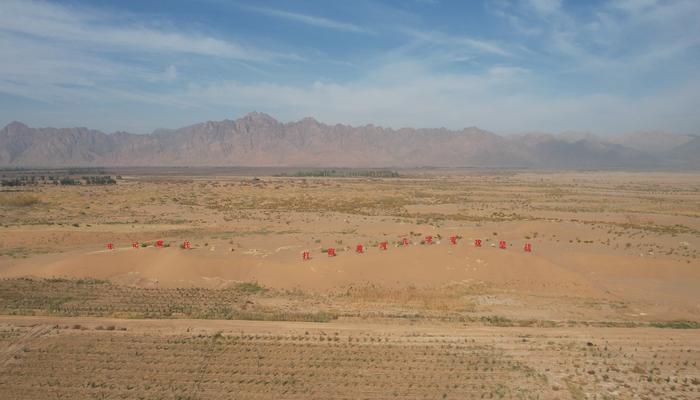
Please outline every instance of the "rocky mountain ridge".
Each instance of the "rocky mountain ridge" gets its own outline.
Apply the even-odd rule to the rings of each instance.
[[[658,132],[625,135],[611,139],[605,139],[589,134],[535,134],[502,136],[473,127],[460,130],[403,128],[393,129],[369,125],[355,127],[341,124],[327,125],[308,117],[296,122],[282,123],[264,113],[253,112],[237,120],[210,121],[172,130],[158,130],[146,135],[117,132],[109,134],[85,128],[31,128],[19,122],[12,122],[0,131],[0,166],[12,167],[121,166],[265,166],[288,167],[504,167],[578,169],[601,169],[612,168],[635,169],[700,169],[700,136],[671,134]]]

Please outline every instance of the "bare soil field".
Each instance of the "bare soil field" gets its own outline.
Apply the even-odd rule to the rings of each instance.
[[[165,320],[121,320],[85,318],[53,318],[1,317],[0,322],[0,343],[5,349],[0,360],[0,397],[5,398],[105,398],[194,399],[262,398],[325,399],[392,398],[426,399],[469,398],[506,399],[627,399],[638,398],[695,399],[700,395],[699,361],[700,337],[696,332],[642,328],[628,329],[613,328],[559,329],[432,326],[398,327],[390,324],[344,323],[331,324],[241,321]]]
[[[573,172],[401,170],[398,177],[247,176],[239,171],[137,170],[118,171],[115,185],[36,185],[0,189],[0,398],[512,398],[516,399],[699,398],[700,333],[700,174],[694,173]]]

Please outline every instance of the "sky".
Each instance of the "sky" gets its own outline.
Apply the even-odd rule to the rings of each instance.
[[[236,119],[252,111],[266,112],[281,121],[294,121],[309,116],[328,124],[375,125],[390,127],[445,127],[453,129],[475,126],[501,134],[574,131],[608,135],[642,131],[660,131],[700,134],[700,0],[549,0],[261,1],[155,1],[127,0],[59,1],[1,0],[0,5],[0,126],[17,119],[32,126],[88,127],[109,132],[147,133],[158,128],[175,128],[208,120]]]

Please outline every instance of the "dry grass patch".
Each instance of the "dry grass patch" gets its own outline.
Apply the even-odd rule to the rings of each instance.
[[[34,195],[24,193],[10,192],[5,193],[0,193],[0,206],[9,207],[30,207],[39,203],[40,201],[38,197]]]
[[[427,311],[452,312],[475,312],[476,304],[467,297],[483,293],[484,287],[456,283],[438,287],[419,287],[411,286],[404,288],[389,288],[377,285],[368,285],[352,287],[346,290],[342,296],[348,298],[352,303],[361,304],[365,303],[374,304],[380,304],[392,306],[400,306],[416,310]]]

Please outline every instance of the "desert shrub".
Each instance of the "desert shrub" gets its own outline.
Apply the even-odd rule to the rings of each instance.
[[[243,282],[236,285],[236,289],[237,289],[244,292],[251,293],[256,293],[266,291],[267,289],[261,285],[256,282]]]
[[[654,327],[660,328],[683,329],[700,329],[700,322],[695,321],[681,320],[673,320],[675,321],[655,322],[649,324]]]
[[[514,326],[514,322],[507,318],[500,316],[492,315],[494,316],[483,316],[480,318],[482,322],[488,325],[504,327]]]

